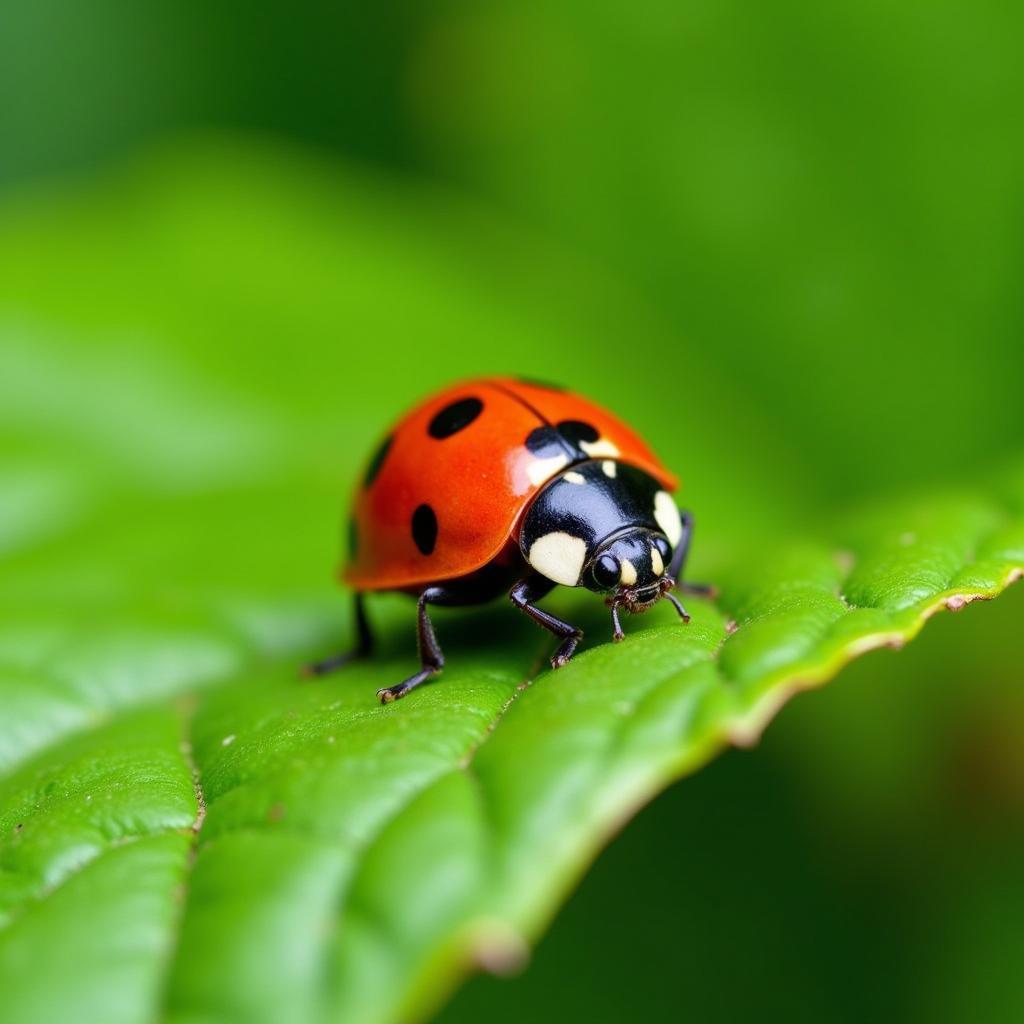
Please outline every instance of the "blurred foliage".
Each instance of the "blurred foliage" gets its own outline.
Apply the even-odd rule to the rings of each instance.
[[[0,122],[8,178],[94,162],[110,151],[173,129],[219,125],[280,131],[415,175],[452,182],[597,261],[650,310],[633,329],[577,349],[566,341],[551,358],[570,372],[636,338],[654,366],[670,365],[680,380],[658,399],[689,403],[704,389],[710,417],[691,427],[699,439],[728,419],[770,449],[799,461],[807,499],[874,491],[876,483],[940,477],[1020,441],[1021,311],[1018,296],[1024,144],[1007,129],[1024,99],[1024,76],[1016,50],[1024,17],[1018,9],[992,3],[747,4],[477,5],[449,2],[426,12],[411,6],[242,9],[234,5],[157,2],[142,12],[111,0],[92,6],[87,19],[59,0],[7,9],[0,86],[6,114]],[[898,432],[902,450],[877,458]],[[664,324],[668,337],[648,327],[652,316]]]
[[[965,478],[1022,450],[1022,138],[1012,127],[1024,93],[1017,43],[1024,13],[997,3],[707,4],[326,7],[180,3],[48,2],[0,10],[0,379],[4,408],[0,553],[36,547],[70,531],[88,548],[92,522],[199,504],[218,489],[252,485],[256,518],[218,565],[235,588],[251,584],[251,560],[295,559],[296,579],[327,580],[342,497],[373,434],[422,390],[459,375],[513,370],[569,381],[631,419],[684,477],[686,501],[697,511],[696,574],[732,559],[736,546],[818,531],[820,516],[864,494]],[[763,753],[733,757],[655,806],[611,854],[516,991],[541,1020],[573,1007],[616,1005],[609,987],[642,978],[652,1015],[674,1015],[680,1001],[707,1019],[735,993],[738,931],[767,1003],[854,1006],[881,977],[900,997],[869,1003],[879,1016],[1003,1020],[1022,995],[1009,968],[1024,952],[1009,912],[1024,876],[1014,865],[1019,767],[998,737],[1019,734],[1019,594],[992,627],[978,610],[938,628],[948,640],[862,663],[845,684],[789,713]],[[139,557],[128,544],[100,548],[89,578],[66,579],[55,564],[34,597],[79,616],[94,594],[114,588],[100,555],[117,569]],[[675,856],[701,858],[702,885],[660,887],[656,909],[630,885],[631,871]],[[259,492],[266,475],[292,480],[313,511],[297,556],[269,524],[288,513],[288,497]],[[296,610],[258,621],[281,644],[328,629],[321,613],[295,594]],[[735,849],[772,852],[779,892],[766,895]],[[965,765],[942,757],[980,717],[978,751]],[[508,992],[482,983],[468,997],[495,1015]],[[978,764],[998,800],[962,788]],[[691,842],[690,815],[715,812],[698,849]],[[168,566],[202,581],[205,569],[166,551]],[[920,713],[916,692],[959,694]],[[946,808],[929,828],[915,828],[922,804]],[[262,135],[259,146],[238,140],[239,128]],[[717,807],[737,808],[731,832]],[[296,140],[321,152],[296,156]]]

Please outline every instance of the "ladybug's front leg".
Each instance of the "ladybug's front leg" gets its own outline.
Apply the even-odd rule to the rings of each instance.
[[[558,668],[564,666],[572,656],[583,635],[582,630],[536,607],[534,603],[546,596],[555,585],[551,580],[539,575],[531,575],[515,585],[509,595],[513,603],[540,625],[559,637],[562,641],[551,660],[552,668]]]

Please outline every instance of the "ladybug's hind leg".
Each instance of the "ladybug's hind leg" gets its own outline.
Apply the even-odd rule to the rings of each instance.
[[[421,593],[417,601],[418,619],[418,647],[421,664],[420,670],[399,684],[378,690],[377,695],[382,703],[390,703],[404,696],[413,689],[441,672],[445,660],[427,611],[427,604],[436,604],[440,605],[458,603],[457,595],[450,593],[444,586],[431,586]]]
[[[551,660],[552,668],[558,668],[564,666],[572,656],[583,635],[582,630],[536,607],[534,603],[546,596],[555,585],[551,580],[537,574],[527,577],[516,584],[512,589],[509,596],[513,603],[537,623],[551,632],[562,641]]]
[[[356,592],[354,596],[354,616],[357,639],[356,647],[305,666],[303,675],[316,676],[327,674],[338,669],[355,660],[367,657],[373,652],[374,640],[365,608],[363,593]]]
[[[693,515],[689,512],[679,508],[682,531],[679,541],[674,550],[668,570],[668,576],[675,581],[675,588],[682,592],[701,596],[714,597],[717,593],[714,585],[684,582],[681,577],[691,542],[694,524]],[[684,620],[688,621],[689,617],[678,600],[672,594],[666,594]]]
[[[679,513],[681,525],[681,533],[680,538],[673,552],[667,574],[681,586],[681,576],[687,557],[692,536],[694,522],[692,514],[680,508]]]

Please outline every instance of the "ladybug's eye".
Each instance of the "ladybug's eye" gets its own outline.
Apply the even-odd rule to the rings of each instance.
[[[618,584],[620,577],[620,568],[617,559],[609,554],[603,554],[594,563],[592,571],[595,582],[602,588],[609,589]]]

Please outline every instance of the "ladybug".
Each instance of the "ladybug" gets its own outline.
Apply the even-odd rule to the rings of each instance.
[[[349,557],[339,576],[355,590],[356,649],[307,666],[309,674],[323,674],[372,652],[373,640],[363,601],[369,592],[400,591],[417,597],[420,670],[399,684],[377,691],[382,703],[394,701],[441,672],[444,662],[427,607],[480,604],[507,592],[513,604],[561,641],[550,661],[555,669],[568,663],[581,639],[583,631],[536,606],[555,586],[584,587],[607,598],[616,642],[624,638],[618,612],[643,613],[661,599],[670,600],[685,624],[690,617],[674,594],[687,553],[694,521],[670,498],[678,483],[637,433],[598,405],[557,387],[521,379],[497,378],[461,383],[429,398],[408,413],[375,449],[356,492],[349,528]],[[687,592],[707,593],[710,588],[689,584]]]

